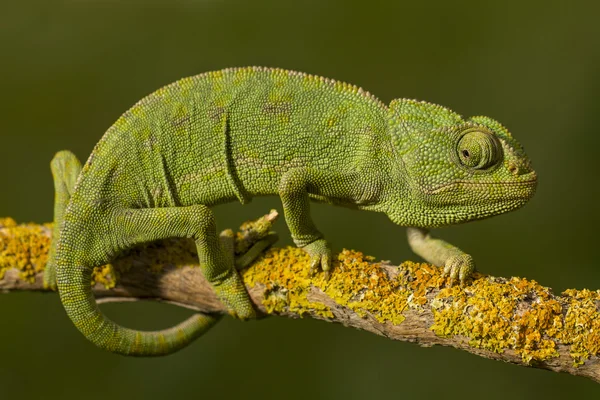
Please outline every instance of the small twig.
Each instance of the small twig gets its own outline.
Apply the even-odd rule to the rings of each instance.
[[[479,275],[466,287],[446,287],[446,281],[434,266],[407,262],[398,267],[384,263],[378,263],[358,252],[344,250],[338,257],[334,272],[328,281],[321,275],[308,277],[308,261],[303,251],[295,248],[282,248],[270,250],[241,273],[254,304],[264,315],[277,315],[294,318],[307,316],[361,329],[396,340],[411,341],[423,346],[442,345],[455,347],[483,357],[587,377],[600,383],[600,291],[568,290],[559,296],[534,281],[517,278],[506,279]],[[193,243],[183,240],[168,240],[132,250],[113,264],[96,270],[94,291],[97,297],[106,301],[157,299],[208,313],[227,313],[196,265],[197,259]],[[42,290],[42,274],[49,243],[50,227],[31,224],[17,226],[11,219],[0,220],[0,283],[0,291]]]

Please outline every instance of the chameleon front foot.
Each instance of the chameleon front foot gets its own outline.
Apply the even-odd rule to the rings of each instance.
[[[309,274],[312,276],[316,274],[321,268],[329,278],[332,266],[332,252],[328,242],[324,239],[318,239],[313,242],[303,247],[303,250],[307,252],[310,258],[310,270]]]
[[[462,285],[470,278],[475,271],[475,262],[470,254],[462,253],[450,257],[446,260],[443,271],[442,276],[450,276],[450,281],[449,285],[452,286],[457,280]]]
[[[431,237],[428,230],[423,228],[410,227],[407,230],[409,244],[414,252],[431,264],[444,266],[442,276],[450,276],[450,287],[457,281],[462,285],[469,279],[475,270],[475,263],[472,257],[458,248],[440,239]]]

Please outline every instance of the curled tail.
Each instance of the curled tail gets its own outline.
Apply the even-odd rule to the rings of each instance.
[[[124,355],[137,356],[158,356],[172,353],[186,346],[213,326],[221,317],[212,315],[196,314],[174,327],[156,331],[139,331],[123,327],[108,319],[100,310],[92,293],[91,282],[92,268],[80,266],[59,265],[57,281],[61,301],[69,317],[86,338],[98,346],[106,350]]]
[[[148,332],[132,330],[121,326],[108,319],[101,313],[91,290],[91,280],[92,268],[72,265],[68,262],[56,263],[60,258],[57,249],[60,238],[60,227],[62,226],[67,205],[74,191],[77,178],[81,170],[81,164],[75,155],[69,151],[61,151],[56,154],[51,164],[56,192],[54,229],[50,254],[44,277],[44,285],[54,289],[57,283],[62,303],[69,316],[78,328],[87,338],[100,347],[120,354],[138,356],[154,356],[170,354],[186,346],[213,326],[221,318],[200,314],[196,314],[174,327],[164,330]]]

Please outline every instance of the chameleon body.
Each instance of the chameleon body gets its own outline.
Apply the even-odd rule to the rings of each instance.
[[[252,67],[221,70],[179,80],[145,97],[119,118],[98,143],[82,169],[70,153],[60,153],[55,159],[56,208],[56,244],[52,251],[45,279],[46,286],[57,287],[68,316],[87,338],[104,349],[128,355],[163,355],[181,348],[211,327],[217,318],[199,313],[174,328],[146,333],[124,328],[105,318],[96,305],[89,285],[93,267],[109,262],[123,250],[140,243],[172,237],[194,238],[203,272],[232,314],[245,320],[256,315],[242,283],[218,237],[210,206],[229,201],[249,202],[254,196],[279,195],[293,240],[310,254],[312,269],[331,270],[331,249],[309,216],[309,200],[384,213],[396,224],[408,227],[409,242],[414,250],[428,261],[443,266],[446,274],[463,282],[475,268],[471,257],[452,245],[429,236],[426,229],[484,218],[521,207],[535,192],[537,177],[520,145],[501,124],[487,117],[465,118],[441,106],[413,100],[395,99],[388,106],[358,87],[325,78],[287,70]]]

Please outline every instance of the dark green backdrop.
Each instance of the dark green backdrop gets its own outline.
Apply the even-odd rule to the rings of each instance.
[[[487,114],[503,122],[524,145],[539,174],[539,191],[523,210],[489,220],[440,230],[438,234],[474,254],[481,270],[500,276],[527,276],[560,291],[570,287],[600,289],[597,227],[600,217],[598,204],[600,51],[600,31],[598,2],[511,1],[257,1],[192,0],[152,1],[3,1],[0,5],[0,161],[1,180],[0,213],[24,221],[50,221],[53,193],[48,164],[55,151],[68,148],[84,159],[105,130],[126,109],[144,95],[178,78],[224,67],[252,65],[278,66],[331,77],[360,85],[388,102],[395,97],[418,98],[445,105],[464,115]],[[600,387],[585,379],[493,362],[449,348],[425,349],[319,321],[274,319],[244,323],[227,319],[194,344],[173,356],[157,359],[125,358],[100,351],[84,340],[64,314],[56,295],[21,293],[0,296],[0,398],[60,398],[201,398],[314,399],[389,398],[531,399],[600,398]],[[314,205],[314,218],[336,248],[351,247],[394,262],[415,258],[406,245],[405,232],[380,215]],[[164,327],[183,318],[188,311],[152,303],[104,306],[107,313],[124,324],[142,328]],[[279,205],[278,199],[257,199],[248,207],[232,204],[215,209],[221,227],[237,226],[240,222]],[[286,244],[290,243],[284,223],[277,224]]]

